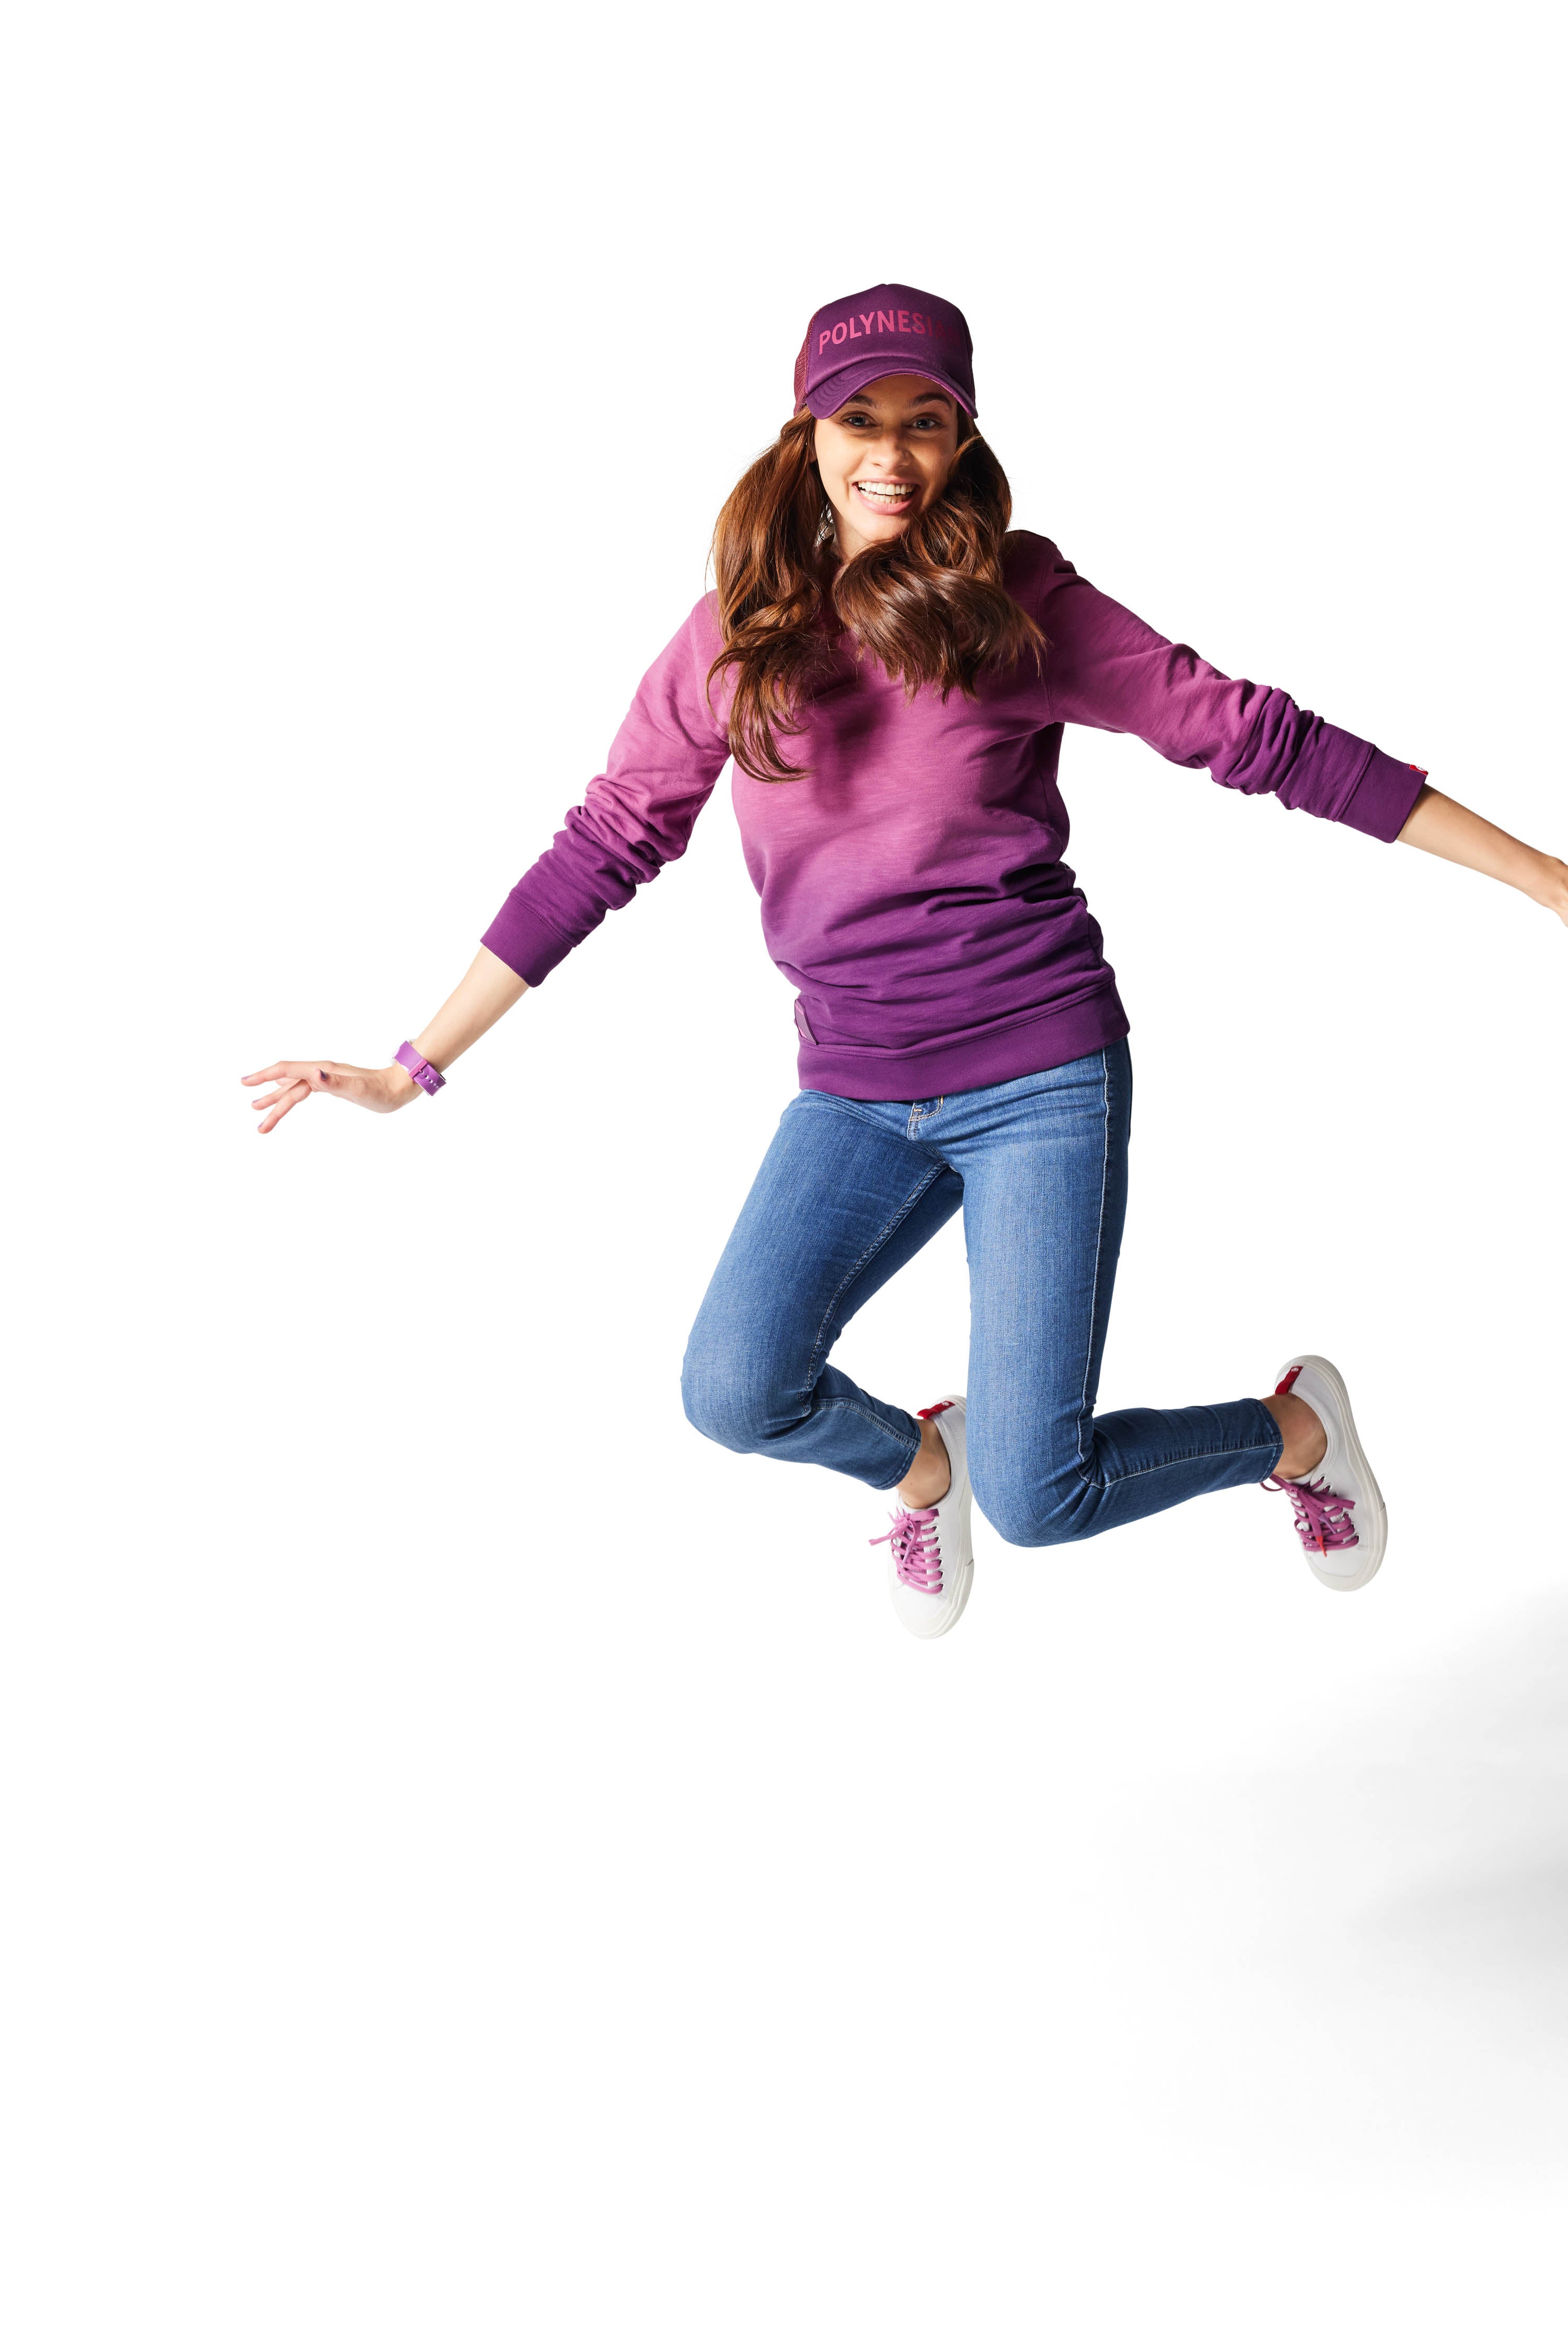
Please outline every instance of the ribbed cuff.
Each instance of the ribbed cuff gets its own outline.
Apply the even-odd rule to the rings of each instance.
[[[1375,747],[1371,758],[1344,806],[1339,810],[1337,820],[1386,843],[1396,840],[1427,778],[1427,771],[1410,763],[1401,763]]]
[[[518,897],[515,889],[481,938],[481,943],[528,984],[536,987],[549,972],[570,953],[575,943]]]

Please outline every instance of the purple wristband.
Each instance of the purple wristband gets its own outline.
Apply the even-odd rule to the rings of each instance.
[[[431,1096],[446,1083],[444,1076],[427,1061],[423,1058],[408,1040],[403,1040],[393,1059],[407,1070],[417,1084]]]

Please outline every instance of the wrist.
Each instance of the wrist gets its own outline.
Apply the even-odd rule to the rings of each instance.
[[[405,1040],[393,1057],[395,1062],[406,1072],[415,1088],[431,1096],[444,1088],[445,1081],[438,1067],[413,1041]]]
[[[1528,887],[1530,895],[1548,909],[1568,920],[1568,862],[1542,853],[1537,859]]]
[[[394,1061],[389,1065],[384,1073],[389,1093],[396,1104],[401,1105],[423,1091],[406,1069],[401,1064]]]

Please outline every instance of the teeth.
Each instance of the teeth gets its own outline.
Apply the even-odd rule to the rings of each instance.
[[[855,486],[864,495],[880,498],[889,503],[901,501],[914,494],[914,485],[858,482]]]

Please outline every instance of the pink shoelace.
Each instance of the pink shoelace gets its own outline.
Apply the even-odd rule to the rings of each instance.
[[[891,1543],[897,1580],[915,1591],[939,1596],[943,1588],[939,1545],[936,1531],[937,1505],[913,1510],[902,1505],[892,1513],[892,1523],[886,1534],[868,1539],[873,1545],[884,1541]],[[915,1416],[922,1420],[933,1419],[950,1407],[947,1399],[930,1407],[920,1408]]]
[[[892,1524],[886,1533],[867,1540],[873,1544],[884,1541],[891,1543],[897,1580],[915,1591],[931,1595],[940,1594],[943,1588],[939,1548],[936,1532],[936,1505],[915,1510],[901,1506],[892,1514]]]
[[[1323,1553],[1356,1546],[1359,1541],[1350,1516],[1354,1504],[1346,1498],[1334,1493],[1322,1479],[1305,1481],[1267,1479],[1260,1482],[1267,1488],[1286,1492],[1291,1497],[1296,1531],[1304,1549]]]
[[[1265,1489],[1286,1491],[1291,1497],[1296,1531],[1305,1551],[1316,1550],[1322,1554],[1358,1545],[1359,1539],[1351,1519],[1352,1500],[1334,1492],[1323,1479],[1301,1481],[1270,1477],[1260,1481]],[[1277,1384],[1275,1394],[1287,1394],[1294,1385],[1302,1367],[1296,1364]]]

